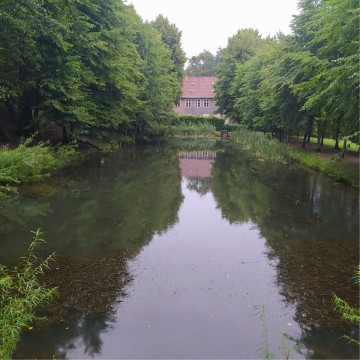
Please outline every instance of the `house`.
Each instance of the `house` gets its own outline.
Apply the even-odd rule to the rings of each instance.
[[[215,104],[214,98],[215,94],[214,90],[214,86],[217,80],[217,78],[213,76],[185,76],[183,83],[182,90],[182,94],[181,98],[179,102],[175,103],[174,107],[174,111],[179,114],[183,114],[206,116],[213,115],[218,108]]]

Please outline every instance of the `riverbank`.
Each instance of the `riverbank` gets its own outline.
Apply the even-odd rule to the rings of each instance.
[[[316,144],[312,143],[307,143],[305,148],[301,147],[302,143],[300,140],[290,139],[288,145],[290,147],[292,156],[296,161],[310,168],[317,170],[326,175],[332,178],[337,182],[344,183],[354,188],[359,189],[359,153],[354,151],[347,151],[344,158],[341,157],[341,150],[327,146],[323,146],[320,152],[316,152]]]

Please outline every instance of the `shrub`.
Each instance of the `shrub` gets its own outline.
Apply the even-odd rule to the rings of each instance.
[[[33,137],[21,142],[17,148],[13,149],[7,146],[0,148],[0,198],[5,196],[10,193],[16,193],[18,185],[41,180],[50,175],[56,169],[62,166],[66,163],[75,158],[76,155],[75,144],[52,146],[47,142],[40,142],[33,145]]]

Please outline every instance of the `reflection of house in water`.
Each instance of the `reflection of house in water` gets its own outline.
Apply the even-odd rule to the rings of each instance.
[[[213,160],[216,158],[216,152],[212,151],[194,151],[192,152],[179,152],[180,164],[182,176],[188,179],[197,178],[207,178],[211,177],[211,172]]]

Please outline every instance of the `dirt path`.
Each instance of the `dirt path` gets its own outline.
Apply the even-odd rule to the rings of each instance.
[[[310,153],[324,160],[328,160],[332,155],[341,153],[341,150],[323,146],[322,147],[320,152],[316,152],[316,144],[312,143],[306,143],[305,149],[301,148],[302,141],[294,139],[290,139],[288,144],[302,151]],[[351,151],[346,151],[345,157],[342,161],[342,165],[354,168],[359,168],[359,153]]]

